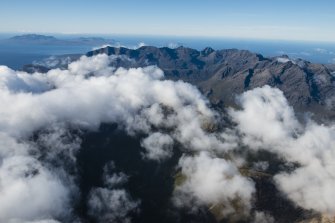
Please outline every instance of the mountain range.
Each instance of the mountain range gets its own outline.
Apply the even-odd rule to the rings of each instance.
[[[244,92],[244,91],[267,85],[278,88],[283,91],[285,96],[296,111],[304,112],[308,111],[315,114],[316,119],[335,118],[333,102],[335,93],[335,79],[334,66],[330,65],[317,64],[299,59],[294,60],[285,55],[277,57],[267,58],[259,54],[244,50],[231,49],[217,50],[208,47],[201,51],[189,48],[181,47],[173,49],[166,47],[159,48],[150,46],[144,46],[137,49],[107,47],[89,52],[85,55],[91,56],[103,53],[109,55],[123,55],[132,60],[117,59],[112,65],[116,67],[141,67],[151,65],[155,65],[163,70],[167,79],[178,80],[183,80],[195,85],[215,104],[235,106],[235,96]]]
[[[106,47],[88,52],[87,57],[102,54],[111,55],[110,66],[130,68],[143,67],[152,65],[158,67],[164,71],[165,78],[169,80],[181,80],[197,86],[208,98],[214,107],[224,112],[226,107],[237,107],[236,96],[246,91],[266,85],[281,89],[288,100],[295,110],[301,112],[301,119],[307,111],[313,113],[318,121],[325,123],[334,118],[335,86],[334,66],[312,63],[299,59],[292,59],[285,55],[267,58],[259,54],[244,50],[231,49],[217,50],[208,47],[201,51],[184,47],[175,48],[144,46],[137,49]],[[117,125],[104,124],[95,132],[89,132],[82,136],[81,152],[78,156],[78,162],[81,169],[81,190],[85,199],[90,190],[99,184],[102,168],[108,160],[113,160],[116,164],[129,172],[131,177],[129,187],[136,195],[142,199],[141,214],[134,222],[156,222],[160,220],[164,222],[190,222],[240,222],[236,220],[227,221],[218,210],[223,207],[221,203],[211,204],[203,212],[197,213],[180,212],[177,216],[172,215],[167,209],[171,193],[185,177],[176,170],[177,163],[183,152],[182,148],[176,148],[175,154],[169,162],[159,165],[157,170],[154,162],[143,162],[142,157],[140,138],[130,137],[119,132]],[[292,168],[298,168],[295,163],[286,163],[282,156],[263,150],[259,152],[247,154],[247,165],[239,170],[243,175],[252,179],[257,190],[254,205],[255,210],[260,210],[271,213],[276,222],[295,222],[299,223],[320,222],[334,222],[322,214],[309,209],[301,208],[289,200],[275,187],[274,176],[282,171],[290,172]],[[54,57],[40,63],[25,66],[23,69],[28,72],[46,72],[51,69],[58,68],[56,72],[61,72],[71,62],[77,60],[79,56]],[[266,172],[253,170],[253,164],[265,160],[269,163]],[[85,202],[76,207],[83,218],[87,218]],[[226,126],[205,126],[207,132],[215,131]],[[222,125],[233,126],[232,121],[225,118]],[[117,88],[124,94],[132,94],[121,88]],[[262,97],[264,106],[269,99]],[[287,139],[294,141],[298,134]],[[173,113],[166,108],[166,114]],[[164,88],[160,85],[160,90],[164,93]],[[114,97],[112,105],[118,101]],[[133,79],[126,79],[127,84]],[[90,58],[80,58],[85,61]],[[281,107],[275,107],[281,112]],[[264,110],[259,112],[264,115]],[[307,147],[306,154],[310,151]],[[135,86],[131,85],[132,91]]]

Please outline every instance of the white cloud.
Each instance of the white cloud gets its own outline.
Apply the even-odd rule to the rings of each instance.
[[[8,223],[59,223],[61,222],[51,219],[42,219],[44,220],[29,221],[25,221],[23,222],[19,220],[12,220]]]
[[[61,57],[51,56],[49,57],[39,61],[34,61],[33,63],[34,65],[38,65],[43,66],[49,68],[53,68],[61,66],[65,66],[69,64],[72,60],[71,57],[67,56],[65,57],[59,56]]]
[[[289,138],[297,132],[300,128],[300,126],[294,115],[293,109],[289,106],[287,101],[282,92],[278,89],[274,89],[268,86],[257,88],[251,91],[246,92],[238,99],[242,107],[241,111],[230,110],[231,117],[238,123],[238,127],[245,135],[243,139],[244,143],[245,144],[252,148],[268,147],[274,150],[278,147],[278,142],[285,143],[287,138]]]
[[[127,223],[132,221],[128,216],[129,212],[134,211],[137,207],[139,203],[131,200],[131,199],[125,190],[117,189],[112,190],[105,188],[96,188],[91,191],[88,201],[89,214],[94,217],[97,221],[102,223],[105,222],[120,222]]]
[[[137,49],[138,48],[140,48],[144,46],[146,46],[148,45],[143,42],[142,42],[138,43]]]
[[[278,154],[289,162],[294,162],[300,165],[292,172],[281,172],[274,177],[276,183],[281,191],[283,191],[290,199],[303,208],[316,210],[325,214],[335,215],[335,206],[332,198],[335,196],[335,191],[330,188],[335,188],[335,127],[331,123],[329,126],[319,125],[310,120],[305,124],[300,124],[294,116],[294,112],[287,102],[281,91],[266,86],[252,90],[243,94],[240,99],[242,110],[238,111],[231,111],[231,115],[238,125],[238,129],[243,135],[243,140],[244,144],[254,149],[264,149]]]
[[[255,169],[257,171],[265,171],[267,170],[269,166],[269,162],[267,161],[258,161],[260,162],[255,162],[253,165],[253,169]]]
[[[132,213],[137,212],[140,202],[133,200],[126,190],[118,188],[127,182],[128,176],[123,173],[122,172],[118,173],[114,171],[114,163],[108,163],[104,168],[103,178],[105,187],[97,187],[92,189],[89,194],[87,203],[88,207],[88,214],[99,222],[122,222],[127,223],[132,221],[128,214]]]
[[[1,137],[1,141],[6,143],[0,147],[2,153],[0,159],[1,163],[0,170],[0,193],[1,197],[0,202],[0,222],[8,222],[13,219],[24,220],[34,220],[46,217],[64,218],[71,214],[70,199],[71,187],[66,186],[56,173],[53,172],[44,167],[39,161],[27,155],[29,148],[22,148],[25,146],[15,142],[11,139]],[[4,155],[3,151],[8,149],[10,154]],[[26,151],[19,151],[15,154],[17,149],[26,149]]]
[[[294,65],[295,63],[295,61],[285,57],[277,57],[276,59],[279,63],[283,63],[292,62]]]
[[[224,149],[220,142],[214,134],[207,134],[203,128],[204,124],[214,122],[215,113],[207,107],[207,102],[196,88],[183,82],[161,81],[163,74],[161,70],[154,67],[141,68],[126,70],[121,68],[115,71],[109,66],[110,58],[105,55],[99,55],[92,58],[83,57],[78,61],[71,63],[68,70],[52,70],[45,74],[34,73],[33,75],[17,73],[6,68],[4,73],[9,72],[17,79],[11,85],[6,78],[1,81],[2,87],[0,92],[3,106],[0,112],[0,130],[16,136],[23,136],[41,128],[56,123],[66,123],[78,126],[82,128],[97,128],[101,122],[115,122],[123,124],[129,133],[136,131],[150,132],[152,126],[175,128],[174,139],[195,150],[200,150],[208,148],[217,149]],[[35,85],[44,86],[37,95]],[[164,109],[171,109],[172,113],[166,116]],[[26,81],[28,75],[32,81]],[[25,84],[16,84],[21,82]]]
[[[36,93],[43,92],[50,89],[51,87],[49,84],[44,81],[42,76],[37,74],[34,77],[27,73],[23,72],[16,72],[5,66],[0,66],[0,88],[3,92],[5,90],[11,92],[27,92]],[[7,98],[3,98],[3,100],[5,99]]]
[[[181,168],[181,173],[185,178],[184,182],[177,186],[174,193],[174,201],[177,206],[187,206],[192,208],[196,208],[200,205],[210,206],[220,204],[224,207],[220,210],[223,216],[236,213],[237,212],[241,215],[248,214],[251,207],[251,203],[252,195],[255,191],[253,182],[242,176],[236,166],[233,162],[211,156],[206,152],[202,152],[198,155],[192,156],[185,156],[179,161],[179,165]],[[234,202],[239,205],[233,205]]]
[[[156,160],[160,160],[168,158],[172,156],[172,152],[173,140],[169,135],[160,133],[157,132],[144,139],[141,143],[141,146],[145,148],[146,149],[146,153],[144,155],[146,158]]]
[[[270,215],[266,213],[262,212],[255,212],[254,219],[253,218],[253,223],[274,223],[275,221],[275,219]]]
[[[149,136],[142,143],[146,150],[146,158],[161,159],[172,155],[171,145],[175,142],[182,144],[187,150],[194,151],[208,150],[223,153],[228,150],[222,141],[231,140],[230,136],[219,133],[212,133],[208,130],[216,121],[217,114],[208,107],[208,102],[196,88],[189,84],[180,81],[176,82],[163,80],[163,72],[156,67],[151,67],[132,69],[115,69],[109,66],[115,56],[98,55],[91,58],[85,57],[68,65],[68,69],[53,69],[46,73],[29,74],[12,70],[6,67],[0,67],[0,132],[7,138],[0,150],[0,176],[4,179],[0,188],[0,195],[6,202],[0,204],[0,209],[3,213],[2,218],[7,221],[16,218],[33,221],[47,218],[64,219],[69,214],[77,188],[68,186],[75,182],[68,169],[76,173],[76,154],[80,146],[80,139],[72,134],[68,128],[76,128],[90,130],[95,130],[103,123],[117,123],[119,127],[131,135],[143,133]],[[106,188],[99,187],[92,190],[89,205],[93,211],[112,210],[127,218],[119,208],[131,209],[137,207],[124,189],[113,188],[128,178],[120,173],[109,176],[105,183]],[[13,185],[18,185],[21,193],[11,193]],[[31,142],[29,137],[38,132],[36,142]],[[106,203],[117,202],[112,206],[106,206]],[[156,129],[165,129],[166,133],[161,133]],[[225,186],[236,181],[225,181]],[[225,160],[219,159],[222,163],[224,172]],[[237,180],[243,181],[241,176]],[[128,200],[130,206],[125,205]]]
[[[168,43],[167,46],[167,47],[171,49],[175,49],[181,46],[181,45],[182,44],[178,43],[170,42],[172,43]]]
[[[209,108],[207,99],[193,86],[180,81],[176,82],[165,80],[163,73],[158,67],[151,67],[132,69],[116,69],[110,66],[116,56],[97,55],[91,58],[83,57],[79,60],[70,64],[66,70],[55,69],[43,74],[39,73],[29,74],[12,70],[4,66],[0,67],[0,165],[0,221],[37,221],[45,219],[67,219],[71,214],[77,188],[68,186],[75,182],[75,177],[66,171],[69,164],[76,173],[76,154],[80,148],[81,140],[70,132],[69,128],[95,130],[103,123],[117,123],[119,128],[131,135],[146,135],[141,144],[145,151],[143,154],[146,159],[160,160],[167,159],[173,155],[173,145],[182,145],[184,155],[179,162],[181,173],[185,178],[184,182],[176,187],[173,196],[175,204],[193,209],[203,206],[210,207],[217,204],[224,204],[220,211],[224,214],[242,213],[247,215],[252,208],[252,199],[255,188],[251,179],[241,175],[238,168],[244,163],[243,157],[238,154],[231,155],[231,151],[239,148],[241,144],[255,151],[262,149],[275,153],[289,162],[299,163],[297,169],[289,173],[280,172],[273,178],[278,188],[297,204],[307,209],[312,209],[328,214],[335,215],[335,206],[332,199],[335,195],[331,188],[335,188],[335,170],[332,164],[335,159],[335,131],[333,126],[323,126],[310,121],[303,124],[299,122],[281,91],[267,86],[246,92],[239,98],[241,110],[230,110],[229,115],[237,124],[236,128],[219,131],[216,125],[220,122],[219,114]],[[131,197],[123,187],[127,182],[128,176],[121,172],[116,172],[112,164],[105,167],[103,178],[104,185],[92,189],[87,202],[91,216],[102,222],[119,219],[130,220],[128,215],[141,207],[139,201]],[[251,167],[264,171],[270,163],[256,163]],[[255,219],[267,219],[271,222],[271,216],[259,213],[254,216]],[[38,133],[32,143],[30,137]],[[237,202],[238,206],[232,205],[232,201]],[[60,154],[66,157],[59,160]],[[21,193],[14,193],[13,188]]]

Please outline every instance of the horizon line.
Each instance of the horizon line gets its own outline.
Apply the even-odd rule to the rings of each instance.
[[[276,38],[259,38],[251,37],[229,36],[217,36],[195,35],[184,35],[162,34],[164,35],[156,34],[142,34],[120,33],[88,33],[82,32],[82,33],[52,32],[38,32],[30,31],[32,32],[20,31],[0,31],[0,35],[27,35],[31,34],[44,35],[69,36],[93,36],[95,37],[106,36],[113,37],[111,36],[137,37],[154,37],[173,38],[196,39],[200,39],[231,40],[254,41],[282,42],[291,42],[310,43],[314,43],[335,44],[335,39],[334,41],[328,40],[300,39]]]

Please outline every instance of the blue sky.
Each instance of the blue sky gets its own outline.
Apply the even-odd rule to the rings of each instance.
[[[335,0],[283,0],[279,1],[269,0],[173,0],[166,1],[156,0],[59,0],[55,1],[43,0],[0,0],[0,32],[58,33],[71,34],[83,33],[90,34],[132,34],[155,35],[191,36],[248,38],[253,39],[273,39],[319,41],[326,41],[335,42]]]

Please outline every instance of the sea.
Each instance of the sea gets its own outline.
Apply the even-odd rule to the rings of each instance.
[[[9,43],[5,40],[16,34],[0,34],[0,65],[4,65],[14,69],[21,69],[26,64],[30,64],[36,61],[42,60],[51,56],[74,54],[84,54],[89,51],[102,47],[106,44],[114,46],[121,46],[131,48],[137,48],[146,45],[150,45],[160,47],[169,47],[173,48],[181,46],[193,48],[199,50],[210,47],[216,50],[233,48],[247,50],[261,54],[266,57],[270,57],[286,55],[293,59],[300,58],[314,63],[331,64],[335,64],[335,42],[315,42],[295,41],[273,40],[255,40],[249,39],[202,37],[186,37],[164,36],[114,35],[93,35],[109,39],[113,39],[113,42],[100,45],[84,44],[35,44]],[[55,37],[63,40],[81,37],[94,37],[91,35],[57,35],[56,33]]]

